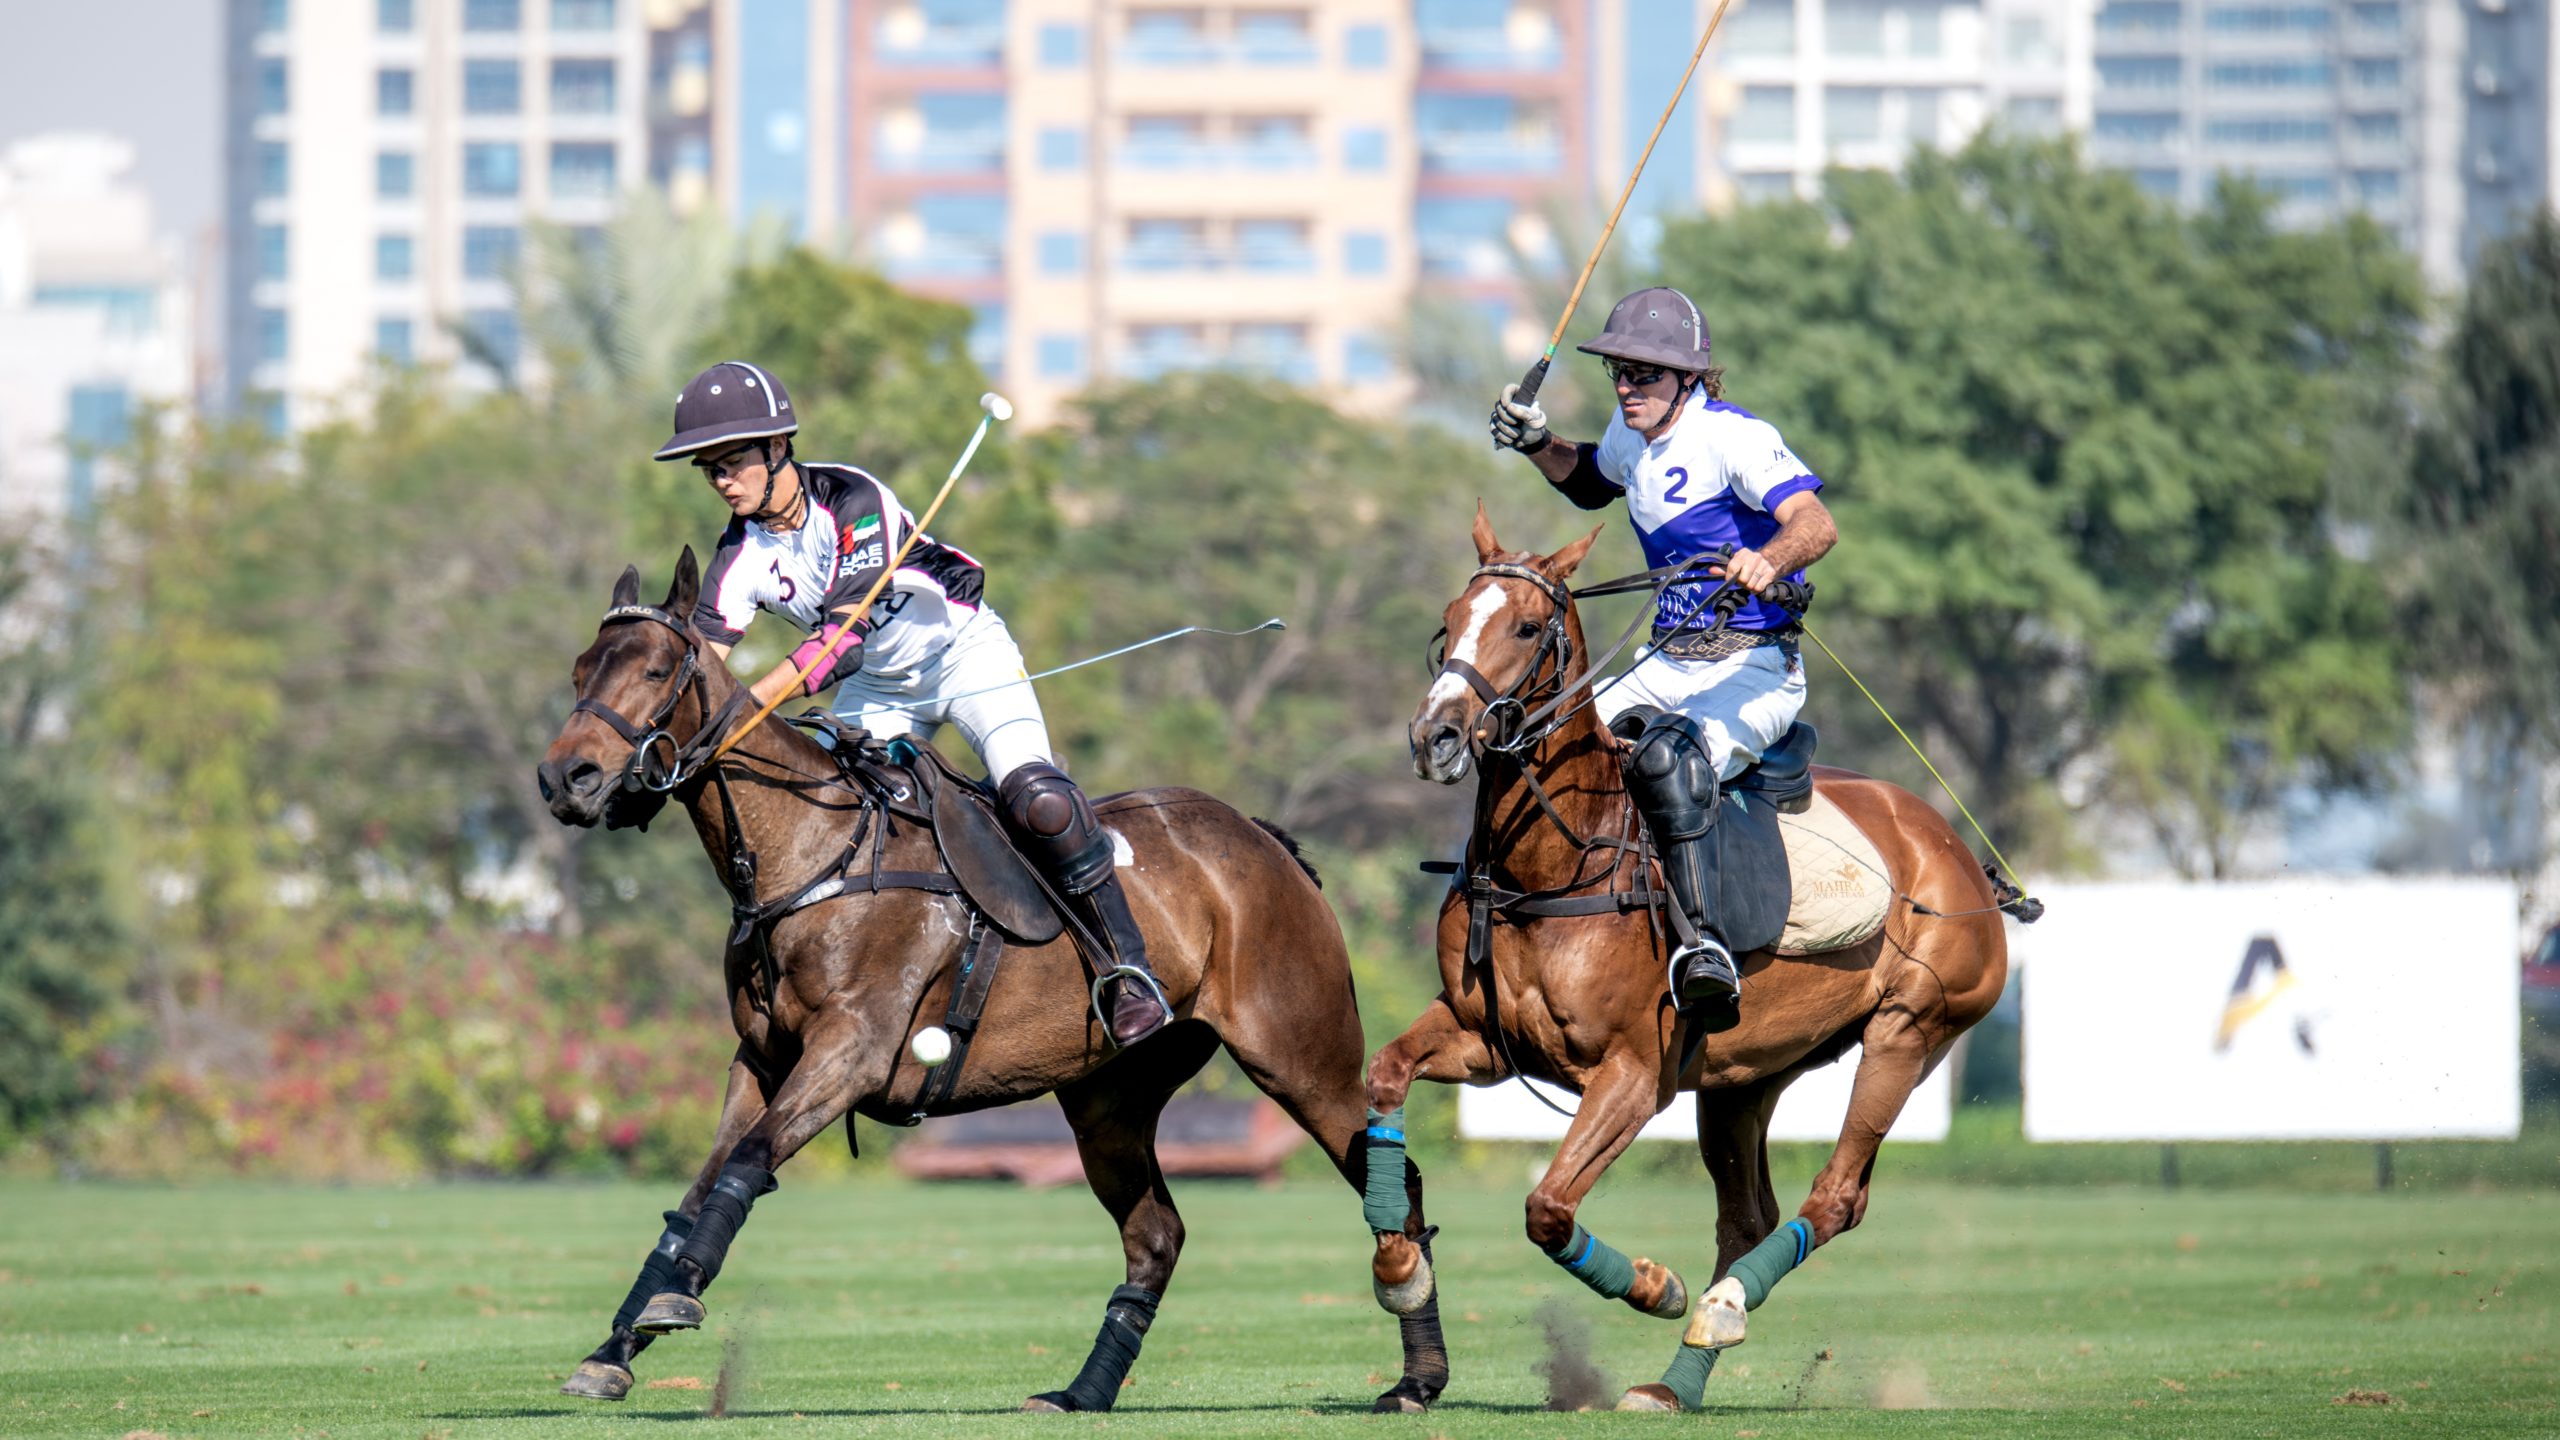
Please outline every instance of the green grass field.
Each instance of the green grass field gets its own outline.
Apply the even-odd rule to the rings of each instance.
[[[2546,1192],[2376,1195],[1879,1185],[1869,1222],[1781,1285],[1711,1384],[1709,1413],[1674,1417],[1551,1414],[1542,1364],[1557,1346],[1586,1349],[1611,1389],[1658,1374],[1677,1329],[1588,1296],[1519,1239],[1519,1188],[1444,1187],[1436,1196],[1443,1298],[1456,1374],[1440,1408],[1417,1420],[1364,1413],[1395,1370],[1395,1329],[1367,1296],[1364,1235],[1353,1196],[1325,1186],[1184,1185],[1189,1255],[1114,1416],[1018,1417],[1020,1398],[1071,1378],[1121,1270],[1115,1236],[1085,1192],[785,1180],[733,1251],[706,1332],[661,1342],[638,1366],[644,1387],[619,1406],[566,1400],[552,1388],[595,1339],[656,1231],[664,1190],[620,1185],[170,1189],[11,1181],[0,1186],[0,1431],[15,1436],[661,1437],[698,1428],[721,1435],[1338,1434],[1472,1437],[1680,1431],[1719,1436],[2150,1434],[2166,1435],[2560,1434],[2560,1198]],[[1650,1180],[1603,1186],[1584,1219],[1630,1252],[1666,1257],[1699,1283],[1709,1264],[1706,1188]],[[727,1419],[705,1416],[729,1366]],[[2389,1403],[2341,1405],[2350,1392],[2387,1392]]]

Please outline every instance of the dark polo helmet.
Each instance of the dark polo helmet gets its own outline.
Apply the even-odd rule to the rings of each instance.
[[[1635,291],[1616,304],[1599,336],[1577,346],[1578,351],[1602,357],[1658,364],[1682,371],[1701,371],[1709,366],[1709,339],[1707,327],[1696,305],[1680,291],[1665,286]]]
[[[672,435],[652,457],[663,462],[741,441],[791,435],[799,428],[785,387],[755,365],[740,360],[718,363],[695,377],[676,398]]]

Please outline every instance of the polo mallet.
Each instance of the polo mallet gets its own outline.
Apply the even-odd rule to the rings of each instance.
[[[920,539],[953,490],[994,423],[1009,420],[1014,413],[1011,403],[996,392],[985,392],[979,400],[983,413],[975,430],[927,509],[910,527],[908,535],[860,603],[826,639],[819,651],[796,674],[792,684],[773,700],[763,705],[714,750],[709,760],[715,762],[726,755],[823,666],[831,662],[842,641],[863,618],[894,577],[907,553]]]
[[[883,710],[911,710],[994,693],[1111,660],[1153,646],[1194,634],[1241,637],[1268,631],[1285,631],[1288,627],[1280,617],[1272,617],[1257,625],[1242,629],[1223,629],[1202,625],[1180,627],[1112,650],[978,690],[920,700],[884,703],[871,707]]]
[[[1651,133],[1620,196],[1581,271],[1541,357],[1526,371],[1511,402],[1525,406],[1535,399],[1569,323],[1660,136],[1674,112],[1732,0],[1721,0],[1669,102]]]

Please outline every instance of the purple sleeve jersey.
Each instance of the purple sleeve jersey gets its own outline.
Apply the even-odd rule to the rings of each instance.
[[[1670,566],[1724,545],[1758,549],[1781,528],[1773,513],[1790,496],[1820,491],[1823,483],[1802,464],[1773,426],[1741,408],[1696,395],[1666,436],[1650,443],[1614,415],[1598,446],[1597,464],[1601,474],[1624,491],[1630,518],[1650,567]],[[1663,593],[1656,624],[1672,626],[1697,613],[1718,582],[1701,579]],[[1769,630],[1793,623],[1786,612],[1756,597],[1741,606],[1732,623],[1739,630]],[[1786,578],[1802,581],[1801,570]]]

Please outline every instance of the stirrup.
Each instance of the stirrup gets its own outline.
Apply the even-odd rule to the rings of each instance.
[[[1686,1009],[1700,1004],[1738,998],[1741,985],[1739,968],[1730,950],[1714,935],[1701,931],[1694,943],[1683,944],[1674,950],[1667,962],[1666,985],[1678,1008]],[[1683,995],[1682,980],[1690,963],[1703,957],[1715,964],[1732,983],[1722,991],[1695,996]]]
[[[1106,1035],[1112,1035],[1115,1045],[1120,1044],[1112,1031],[1111,1018],[1105,1007],[1103,993],[1107,983],[1116,978],[1129,977],[1143,985],[1156,1001],[1164,1018],[1155,1029],[1139,1039],[1149,1038],[1169,1025],[1175,1017],[1170,1000],[1157,977],[1147,970],[1123,963],[1118,964],[1096,976],[1090,988],[1090,1002],[1093,1015]]]

